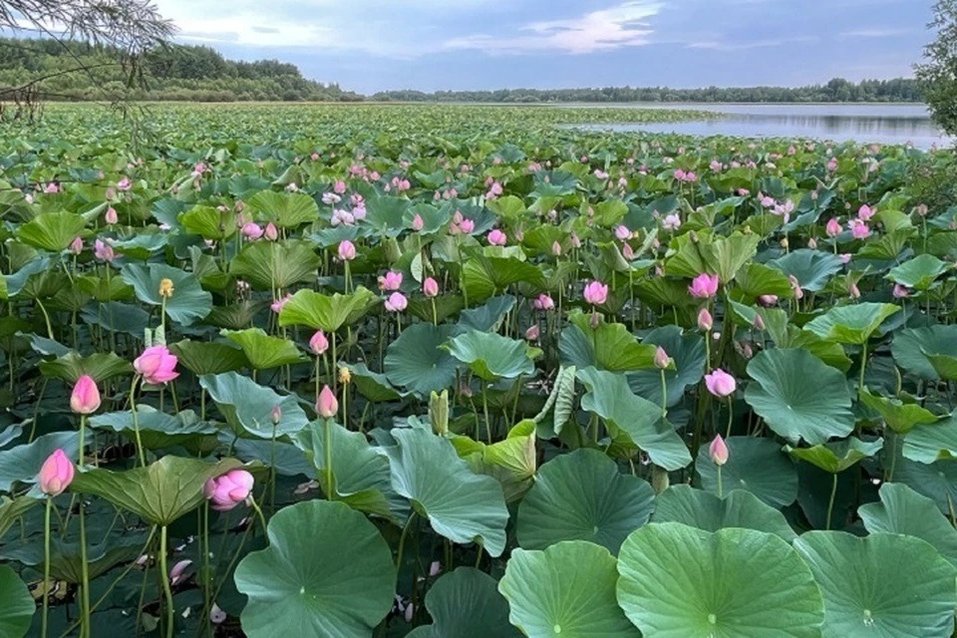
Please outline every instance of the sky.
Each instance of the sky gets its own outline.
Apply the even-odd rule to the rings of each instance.
[[[353,0],[236,0],[220,1],[154,0],[160,11],[178,25],[180,43],[209,45],[231,59],[274,58],[297,64],[306,77],[367,94],[386,89],[451,90],[514,88],[565,88],[611,86],[668,86],[678,88],[763,85],[790,86],[823,83],[835,76],[853,80],[909,76],[931,34],[926,30],[933,0]]]

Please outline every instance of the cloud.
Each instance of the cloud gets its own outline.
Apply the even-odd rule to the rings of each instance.
[[[879,38],[884,38],[910,34],[915,33],[913,29],[878,27],[867,27],[844,31],[839,34],[842,37]]]
[[[547,51],[555,51],[574,54],[583,54],[625,47],[642,46],[649,43],[649,37],[653,32],[647,20],[658,14],[663,4],[656,0],[632,0],[607,9],[595,11],[573,18],[532,22],[520,27],[517,34],[477,34],[448,39],[444,44],[445,49],[470,49],[502,54],[512,54]]]
[[[712,40],[692,42],[687,44],[687,48],[696,49],[702,49],[722,51],[737,51],[761,48],[775,47],[794,44],[813,42],[819,41],[820,38],[816,36],[797,36],[795,37],[757,40],[751,41],[726,41]]]

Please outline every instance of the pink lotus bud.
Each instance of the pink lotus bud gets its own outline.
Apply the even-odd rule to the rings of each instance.
[[[671,366],[672,360],[662,346],[657,346],[654,358],[654,363],[657,368],[664,370]]]
[[[346,183],[342,180],[337,180],[333,186],[333,191],[337,194],[341,195],[345,193],[347,189]]]
[[[186,579],[186,569],[194,562],[187,559],[178,562],[170,569],[169,576],[170,584],[174,585]]]
[[[706,332],[711,330],[713,326],[713,319],[711,314],[707,308],[703,308],[698,312],[697,322],[698,328],[703,331]]]
[[[231,510],[248,499],[254,486],[254,478],[248,471],[240,469],[234,469],[218,477],[209,479],[204,486],[204,493],[213,510],[223,512]]]
[[[556,257],[561,256],[562,252],[562,248],[560,243],[557,240],[553,242],[551,249],[552,255]]]
[[[254,222],[248,222],[242,226],[241,232],[246,239],[255,240],[260,238],[263,236],[264,232],[263,228]]]
[[[538,324],[534,324],[525,331],[525,338],[530,341],[537,341],[540,336],[540,329]]]
[[[271,418],[273,425],[278,425],[282,418],[282,411],[281,406],[277,404],[273,408],[271,412]]]
[[[547,311],[556,308],[553,299],[548,294],[542,293],[532,302],[533,308],[537,310]]]
[[[124,176],[116,185],[116,188],[121,191],[130,191],[133,185],[132,182],[128,177]]]
[[[439,293],[439,284],[433,277],[429,277],[423,282],[422,286],[423,294],[427,297],[432,298],[436,297]]]
[[[459,227],[463,234],[470,234],[474,231],[475,223],[472,219],[465,218],[460,222]]]
[[[118,215],[116,210],[112,207],[108,207],[105,213],[104,217],[105,221],[108,225],[112,225],[118,223]]]
[[[332,418],[338,413],[338,403],[335,395],[327,384],[325,385],[320,393],[315,406],[318,414],[322,417],[327,419]]]
[[[735,392],[736,388],[736,382],[733,376],[720,369],[716,369],[704,377],[706,386],[709,392],[713,395],[720,398],[729,396]]]
[[[835,218],[831,218],[826,225],[825,231],[828,236],[832,238],[837,237],[841,233],[842,229],[840,222]]]
[[[505,233],[498,229],[493,229],[488,235],[487,239],[490,245],[497,246],[502,246],[506,245],[507,241],[507,237]]]
[[[910,293],[908,288],[900,284],[895,284],[892,291],[893,298],[900,299],[910,297]]]
[[[310,350],[317,356],[324,354],[329,348],[329,342],[326,336],[322,330],[317,330],[312,336],[309,341]]]
[[[812,250],[816,250],[818,246],[816,238],[812,237],[808,239],[807,245],[808,249]]]
[[[609,290],[608,286],[598,281],[592,281],[584,287],[584,297],[585,301],[592,305],[603,305],[607,300]]]
[[[73,463],[62,449],[56,449],[44,462],[37,477],[37,481],[41,492],[52,497],[58,496],[64,492],[74,480],[75,470]]]
[[[356,249],[353,243],[348,240],[343,240],[338,247],[338,255],[340,260],[345,261],[350,261],[356,258]]]
[[[96,383],[93,378],[88,375],[82,375],[76,381],[73,388],[70,400],[71,409],[74,413],[88,415],[93,413],[100,407],[101,399]]]
[[[179,360],[164,345],[159,345],[146,348],[143,352],[133,363],[133,367],[138,374],[142,375],[146,383],[154,385],[160,385],[176,379],[180,374],[174,370]]]
[[[778,296],[771,294],[764,295],[760,295],[758,298],[759,303],[763,306],[767,307],[775,305],[778,301]]]
[[[625,241],[631,238],[631,232],[626,225],[620,225],[615,228],[615,236],[621,241]]]
[[[279,235],[278,230],[275,224],[269,221],[264,231],[264,237],[269,241],[276,241]]]
[[[81,237],[77,236],[71,243],[69,249],[74,255],[78,255],[82,253],[84,245]]]
[[[869,206],[865,204],[859,208],[858,213],[858,218],[863,221],[866,222],[872,218],[876,211]]]
[[[798,300],[802,299],[804,295],[803,289],[802,289],[798,280],[795,275],[789,275],[788,279],[794,294],[794,298]]]
[[[387,311],[400,313],[406,309],[408,302],[407,298],[401,292],[395,292],[386,299],[384,305]]]
[[[387,291],[395,291],[400,289],[403,279],[403,275],[401,272],[389,271],[383,276],[378,276],[378,283],[380,290]]]
[[[709,454],[712,460],[715,465],[722,466],[727,463],[729,456],[729,451],[725,442],[721,435],[718,433],[709,446]]]
[[[763,319],[760,314],[756,314],[753,323],[754,327],[758,330],[765,330],[765,324]]]
[[[413,218],[411,225],[411,227],[415,232],[421,231],[424,227],[424,221],[421,215],[417,213]]]
[[[582,244],[581,243],[581,239],[573,232],[570,237],[570,241],[573,248],[580,248]]]
[[[714,275],[707,273],[702,273],[695,277],[688,289],[689,293],[694,297],[699,298],[710,298],[716,295],[720,282],[718,275]]]
[[[114,260],[115,256],[112,246],[105,242],[97,238],[94,243],[94,255],[96,259],[106,262],[111,262]]]
[[[849,296],[853,299],[858,299],[861,297],[861,293],[856,283],[854,282],[849,282],[847,287]]]

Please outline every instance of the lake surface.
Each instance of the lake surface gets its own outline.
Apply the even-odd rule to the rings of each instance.
[[[587,125],[589,129],[675,133],[704,136],[719,135],[754,137],[809,138],[838,142],[852,141],[860,143],[908,144],[924,149],[954,145],[954,140],[945,136],[933,123],[925,106],[916,104],[635,104],[614,106],[624,108],[665,108],[683,110],[703,110],[724,113],[724,118],[667,123]]]

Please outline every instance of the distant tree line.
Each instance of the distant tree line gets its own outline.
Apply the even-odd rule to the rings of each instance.
[[[634,88],[629,86],[623,87],[563,89],[507,89],[484,91],[440,91],[429,93],[411,90],[384,91],[372,95],[370,99],[380,101],[406,101],[529,103],[580,102],[597,103],[636,102],[879,102],[921,102],[921,94],[916,80],[905,78],[886,80],[865,80],[857,84],[841,78],[834,78],[826,84],[791,88],[760,86],[756,87],[726,88],[712,87],[696,89],[675,89],[663,87]]]
[[[130,86],[114,47],[82,41],[59,41],[51,39],[22,39],[0,38],[0,95],[4,88],[33,83],[41,87],[44,98],[50,100],[98,100],[115,93],[128,92],[132,99],[151,100],[224,101],[344,101],[361,99],[360,95],[342,90],[336,83],[326,84],[304,78],[295,65],[273,60],[248,62],[227,60],[212,48],[201,46],[169,45],[154,47],[143,56],[138,69],[142,80]]]

